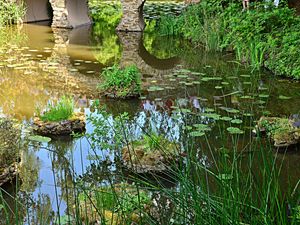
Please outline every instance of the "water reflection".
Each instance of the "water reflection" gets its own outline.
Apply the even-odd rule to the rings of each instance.
[[[111,117],[104,122],[112,124],[117,115],[124,112],[129,113],[128,130],[132,140],[140,139],[147,131],[163,134],[170,140],[178,142],[183,148],[186,144],[185,133],[186,124],[191,126],[196,123],[209,124],[213,131],[207,134],[208,143],[214,146],[213,151],[219,151],[221,147],[232,149],[232,136],[223,132],[229,126],[229,122],[216,120],[198,114],[210,110],[222,116],[243,119],[244,123],[240,127],[249,133],[254,121],[267,111],[273,115],[287,115],[299,113],[300,84],[277,80],[266,73],[252,73],[243,66],[231,61],[232,57],[193,49],[179,40],[162,39],[153,34],[127,33],[116,33],[112,31],[102,30],[98,27],[83,27],[73,30],[52,29],[46,26],[24,25],[23,30],[8,31],[6,41],[0,41],[0,110],[2,114],[30,122],[37,106],[44,107],[50,99],[57,99],[62,95],[68,94],[73,96],[77,105],[87,116],[91,115],[90,104],[98,97],[96,85],[100,82],[99,73],[105,67],[117,62],[123,65],[136,64],[143,73],[143,83],[145,91],[143,98],[125,101],[118,101],[100,98],[100,105],[106,105]],[[53,140],[49,145],[33,146],[22,156],[24,165],[20,172],[22,184],[19,188],[28,194],[28,202],[34,204],[29,212],[31,218],[26,222],[39,224],[39,220],[49,221],[54,220],[54,214],[59,212],[60,216],[72,211],[69,203],[75,195],[74,186],[80,182],[97,186],[119,182],[123,171],[120,165],[120,153],[103,149],[98,146],[92,146],[86,137],[68,140]],[[210,146],[205,141],[197,140],[194,150],[200,162],[207,166],[218,166],[218,162],[221,158],[213,158]],[[299,176],[299,170],[296,161],[299,157],[298,153],[283,155],[283,183],[288,182],[289,174],[295,182]],[[239,141],[237,148],[241,149],[252,144],[248,135]],[[113,139],[113,127],[103,136],[96,137],[98,141]],[[233,108],[239,110],[240,114],[232,115],[223,109]],[[91,123],[87,123],[87,132],[91,133],[95,130]],[[283,94],[292,98],[284,101],[277,97]],[[268,99],[261,99],[260,94],[268,95]],[[247,118],[244,113],[253,113]]]

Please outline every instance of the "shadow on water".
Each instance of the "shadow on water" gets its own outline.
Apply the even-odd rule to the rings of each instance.
[[[123,101],[108,100],[100,98],[100,105],[107,105],[107,110],[115,116],[123,112],[128,112],[130,117],[130,132],[135,140],[141,138],[145,130],[161,133],[184,146],[184,126],[186,122],[209,124],[213,131],[207,137],[217,150],[223,147],[230,149],[232,144],[229,136],[218,134],[218,130],[226,130],[227,122],[194,115],[213,111],[221,115],[243,120],[240,128],[250,133],[254,121],[264,114],[277,116],[299,114],[300,84],[278,79],[263,71],[252,74],[249,69],[233,61],[233,56],[205,52],[191,48],[188,43],[178,40],[132,33],[117,33],[110,31],[103,31],[88,27],[71,30],[52,29],[47,26],[41,26],[29,24],[11,33],[20,36],[18,40],[7,37],[8,43],[1,43],[0,64],[0,111],[2,115],[14,117],[29,125],[37,107],[45,107],[48,101],[67,94],[73,96],[80,110],[91,116],[90,107],[93,101],[99,98],[97,85],[101,80],[100,73],[102,69],[116,62],[122,65],[136,64],[143,74],[143,87],[145,94],[142,99]],[[54,140],[48,144],[31,145],[26,156],[24,156],[25,164],[32,166],[20,173],[19,185],[14,184],[2,187],[9,193],[19,192],[23,199],[21,203],[30,206],[28,211],[20,211],[28,224],[39,221],[44,215],[44,221],[52,221],[56,212],[64,216],[72,208],[67,206],[74,196],[72,191],[79,181],[96,185],[103,185],[120,182],[124,172],[121,166],[119,153],[91,146],[89,140],[83,137],[69,140]],[[300,158],[299,152],[278,156],[282,161],[282,186],[286,187],[290,182],[294,185],[299,178],[300,171],[297,165]],[[199,150],[199,160],[214,167],[215,160],[205,143],[199,142],[195,148]],[[238,143],[240,150],[249,144],[249,135],[245,135]],[[8,194],[5,198],[13,210],[15,202]],[[238,109],[238,115],[228,115],[228,108]],[[87,132],[92,133],[94,129],[91,124],[87,124]],[[281,95],[288,96],[289,100],[282,100]],[[225,138],[228,146],[222,146]],[[174,44],[174,49],[170,49],[170,43]],[[265,94],[262,99],[258,94]],[[169,57],[161,59],[161,55]],[[191,112],[186,114],[181,111]]]

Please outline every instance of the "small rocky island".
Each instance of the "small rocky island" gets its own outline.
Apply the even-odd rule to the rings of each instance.
[[[85,117],[84,113],[78,112],[80,113],[74,113],[74,114],[71,118],[59,121],[44,121],[39,117],[35,117],[34,120],[33,131],[41,135],[49,136],[60,136],[69,135],[73,133],[81,133],[85,131]]]
[[[37,111],[37,115],[34,117],[33,126],[33,131],[39,135],[50,136],[62,136],[69,135],[73,133],[81,133],[85,131],[85,125],[86,125],[84,113],[78,112],[74,112],[74,100],[70,97],[62,96],[58,101],[54,103],[50,103],[47,108],[43,113]]]
[[[269,117],[261,117],[257,123],[255,132],[263,134],[268,136],[272,141],[273,142],[275,147],[280,148],[287,148],[294,147],[300,144],[300,118],[296,115],[294,116],[289,117],[291,118]]]
[[[141,140],[133,142],[126,146],[122,150],[122,160],[124,167],[136,173],[148,173],[152,172],[156,173],[163,172],[170,169],[172,165],[176,163],[178,159],[179,148],[176,143],[171,142],[163,137],[156,135],[149,135],[151,136],[146,136]]]

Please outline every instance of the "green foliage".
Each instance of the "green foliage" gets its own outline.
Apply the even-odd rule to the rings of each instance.
[[[3,169],[9,166],[13,163],[18,161],[20,151],[22,146],[21,141],[21,128],[15,123],[9,120],[0,118],[0,176],[1,174]]]
[[[152,133],[149,135],[144,135],[143,137],[145,145],[146,143],[146,148],[150,150],[156,150],[160,149],[161,146],[163,146],[165,141],[166,141],[164,137],[160,135],[154,134],[156,133]]]
[[[294,10],[289,8],[284,4],[276,8],[272,5],[265,6],[268,3],[254,3],[250,10],[243,12],[239,3],[225,1],[205,0],[198,4],[187,8],[181,16],[177,17],[162,17],[159,23],[159,30],[162,35],[170,35],[181,36],[190,40],[198,45],[204,46],[206,50],[234,50],[236,54],[237,59],[252,66],[255,69],[265,66],[276,74],[290,77],[300,79],[300,50],[298,47],[300,43],[300,18],[295,14]]]
[[[135,65],[128,66],[123,69],[116,65],[114,65],[111,67],[105,68],[101,74],[101,78],[104,78],[103,83],[99,85],[99,89],[107,95],[116,98],[123,98],[136,96],[140,94],[141,90],[141,75],[138,69]]]
[[[57,103],[52,102],[48,104],[46,111],[42,113],[38,110],[38,116],[44,121],[59,121],[68,119],[72,117],[74,113],[74,102],[72,98],[70,97],[62,96],[58,101]]]
[[[18,3],[16,1],[8,0],[2,0],[0,3],[0,27],[7,24],[11,24],[9,25],[19,22],[24,17],[25,13],[25,7],[22,2],[22,1]]]
[[[122,15],[122,11],[121,4],[120,2],[94,1],[90,1],[90,5],[91,11],[90,9],[91,17],[95,23],[100,23],[105,23],[107,27],[111,28],[115,28],[119,23],[121,19]]]

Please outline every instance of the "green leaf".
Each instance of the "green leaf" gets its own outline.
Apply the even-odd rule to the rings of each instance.
[[[218,177],[218,179],[223,180],[232,180],[233,178],[234,177],[230,174],[220,174],[216,177]]]
[[[292,98],[287,96],[281,95],[278,97],[280,100],[288,100]]]
[[[227,130],[230,134],[244,134],[244,131],[243,131],[236,127],[228,127]]]
[[[30,136],[27,138],[31,141],[43,143],[47,143],[51,141],[52,139],[48,137],[36,135],[32,136]]]
[[[205,133],[200,131],[194,131],[190,133],[190,136],[195,137],[200,137],[205,135]]]
[[[235,119],[230,122],[234,124],[239,124],[243,123],[243,121],[239,119]]]

